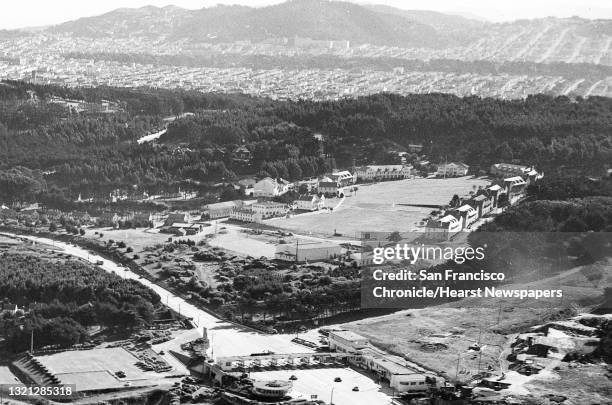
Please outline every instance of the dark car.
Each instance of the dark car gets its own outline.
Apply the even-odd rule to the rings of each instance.
[[[356,387],[353,387],[352,391],[358,392],[359,391],[359,387],[358,386],[354,386]]]
[[[293,375],[291,375],[289,379],[290,380],[294,381],[298,379],[297,376]]]
[[[340,377],[336,377],[334,380],[334,382],[342,382],[342,379]]]

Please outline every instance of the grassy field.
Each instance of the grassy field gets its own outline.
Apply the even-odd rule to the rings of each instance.
[[[401,204],[433,205],[437,206],[447,204],[454,194],[465,196],[479,187],[489,185],[489,180],[480,178],[463,177],[461,178],[435,179],[414,179],[377,183],[366,185],[359,185],[357,193],[347,197],[342,205],[331,213],[322,213],[318,215],[298,215],[288,219],[279,219],[268,221],[271,225],[297,232],[322,236],[332,236],[335,231],[349,238],[358,238],[361,231],[411,231],[416,229],[416,223],[426,218],[433,208],[410,207]]]

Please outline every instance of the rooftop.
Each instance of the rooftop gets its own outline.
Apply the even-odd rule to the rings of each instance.
[[[368,339],[354,332],[346,330],[342,330],[344,331],[330,331],[330,334],[349,341],[359,341],[366,340]]]

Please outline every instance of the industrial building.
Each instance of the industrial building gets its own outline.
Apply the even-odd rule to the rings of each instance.
[[[336,244],[327,242],[309,241],[303,241],[301,240],[291,244],[282,244],[277,246],[277,250],[274,257],[279,260],[298,262],[308,262],[328,260],[340,256],[342,253],[342,247]]]

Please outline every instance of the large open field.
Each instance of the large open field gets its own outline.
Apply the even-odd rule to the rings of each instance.
[[[295,232],[325,236],[331,236],[335,231],[349,238],[358,238],[361,231],[411,231],[416,229],[416,223],[424,219],[434,208],[427,208],[406,206],[400,204],[431,205],[438,206],[447,204],[455,193],[461,196],[466,195],[476,187],[489,185],[489,180],[481,178],[462,177],[460,178],[434,179],[414,179],[377,183],[366,185],[359,185],[357,193],[346,198],[339,208],[328,214],[295,216],[291,218],[268,221],[272,225],[291,230]]]
[[[138,368],[135,363],[139,360],[123,348],[109,348],[107,349],[97,349],[82,351],[68,351],[50,355],[38,356],[37,360],[43,365],[64,384],[75,384],[78,391],[110,389],[122,388],[128,381],[131,386],[150,385],[150,375]],[[120,380],[113,374],[118,371],[123,371],[127,376]]]

